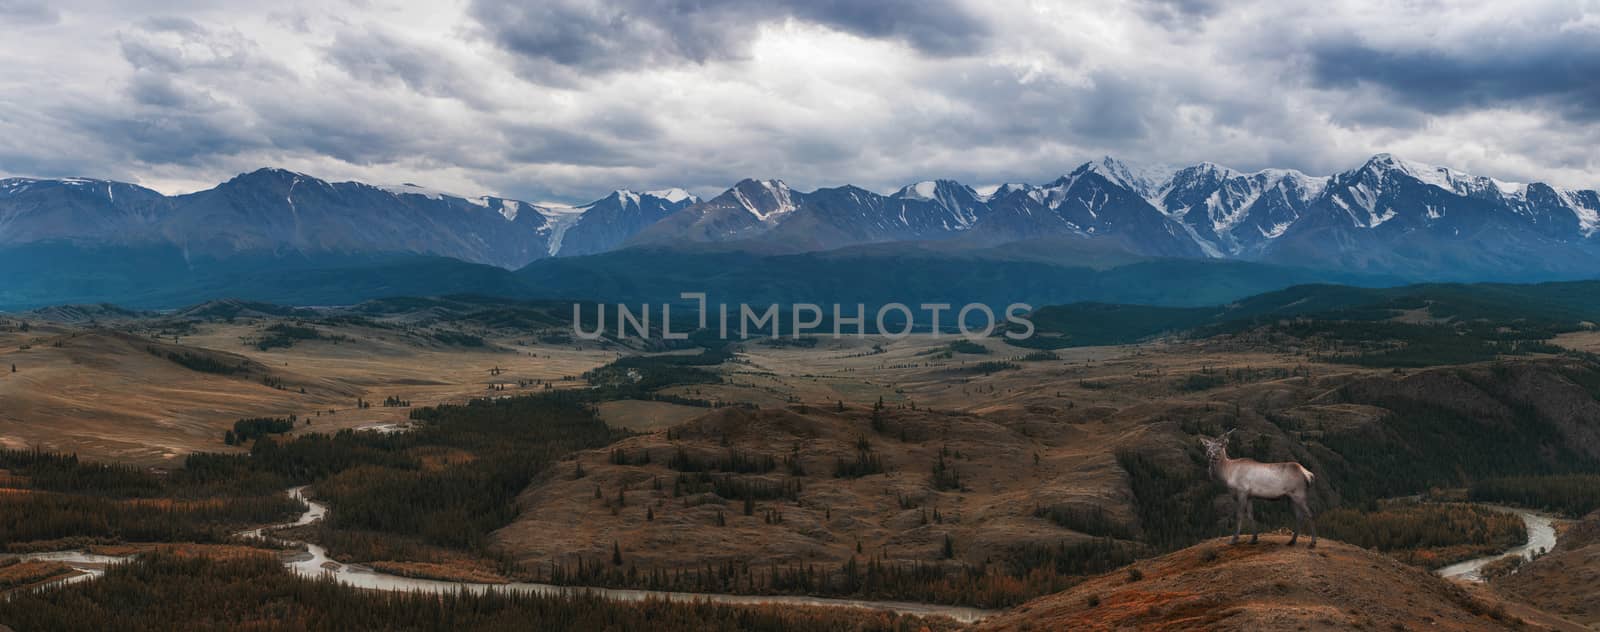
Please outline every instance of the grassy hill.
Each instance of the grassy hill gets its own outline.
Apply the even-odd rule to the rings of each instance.
[[[1316,334],[1342,341],[1418,340],[1431,337],[1458,338],[1463,335],[1478,343],[1544,340],[1554,334],[1578,329],[1600,320],[1600,280],[1534,284],[1428,284],[1381,288],[1318,284],[1294,286],[1208,307],[1177,307],[1142,304],[1079,303],[1041,307],[1032,315],[1038,337],[1024,346],[1060,347],[1131,343],[1167,334],[1186,332],[1201,336],[1240,332],[1259,327],[1274,327],[1299,339]],[[1302,322],[1296,331],[1291,321],[1315,321],[1322,323],[1308,330]],[[1470,361],[1482,353],[1469,353],[1454,359]]]

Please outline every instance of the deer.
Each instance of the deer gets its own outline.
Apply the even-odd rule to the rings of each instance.
[[[1297,462],[1262,463],[1251,459],[1230,459],[1226,451],[1228,440],[1234,430],[1230,430],[1215,439],[1200,438],[1208,457],[1211,476],[1225,485],[1234,498],[1236,510],[1236,529],[1229,544],[1238,544],[1244,520],[1249,518],[1253,531],[1250,544],[1258,543],[1259,537],[1259,526],[1253,515],[1252,499],[1273,500],[1287,498],[1291,501],[1296,520],[1295,530],[1287,546],[1294,546],[1299,537],[1303,523],[1310,526],[1311,541],[1308,548],[1315,548],[1317,543],[1316,526],[1307,502],[1310,484],[1315,480],[1316,475]]]

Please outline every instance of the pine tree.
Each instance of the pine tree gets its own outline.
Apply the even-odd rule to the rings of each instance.
[[[615,566],[622,566],[623,561],[619,543],[615,539],[613,543],[612,564]]]

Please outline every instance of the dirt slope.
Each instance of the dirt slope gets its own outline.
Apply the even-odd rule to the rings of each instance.
[[[1520,622],[1490,597],[1474,597],[1460,587],[1382,555],[1324,539],[1316,550],[1285,546],[1286,536],[1264,537],[1262,544],[1230,546],[1220,538],[1092,579],[1067,591],[1031,601],[981,625],[982,630],[1399,630],[1406,629],[1471,630],[1542,629],[1536,622]]]

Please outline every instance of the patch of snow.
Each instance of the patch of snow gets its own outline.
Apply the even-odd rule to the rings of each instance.
[[[1015,192],[1028,190],[1030,186],[1024,183],[1005,183],[997,185],[990,185],[976,189],[979,196],[979,200],[987,203],[998,196],[1010,194]]]
[[[1294,186],[1300,192],[1299,201],[1308,201],[1320,195],[1328,186],[1331,176],[1311,176],[1297,170],[1289,169],[1265,169],[1256,173],[1266,177],[1282,189],[1289,189],[1283,184],[1292,182]],[[1284,190],[1286,196],[1288,191]]]
[[[1220,197],[1221,192],[1229,187],[1225,186],[1213,192],[1205,201],[1215,234],[1222,235],[1229,233],[1239,223],[1244,219],[1249,209],[1262,196],[1262,189],[1253,186],[1246,189],[1242,197],[1232,195],[1226,204]]]
[[[465,200],[470,199],[464,196],[411,183],[405,183],[398,185],[377,185],[376,188],[398,195],[418,195],[433,200],[439,200],[446,197]],[[486,203],[481,205],[486,206]]]
[[[1275,239],[1283,235],[1293,223],[1290,221],[1275,223],[1270,229],[1265,229],[1259,226],[1257,228],[1264,238],[1271,239]]]
[[[565,233],[580,219],[590,206],[578,207],[555,205],[539,206],[529,205],[532,209],[540,214],[546,219],[546,223],[540,230],[548,234],[547,256],[556,256],[561,248]]]
[[[639,205],[640,197],[638,194],[626,189],[618,189],[612,193],[618,197],[620,207],[625,208],[631,204],[636,207]]]
[[[500,214],[509,221],[514,221],[518,216],[521,206],[520,202],[513,200],[506,200],[502,199],[500,202]]]
[[[1564,205],[1571,209],[1578,221],[1580,230],[1584,237],[1590,237],[1600,229],[1600,209],[1586,207],[1580,199],[1571,189],[1552,188],[1558,197]]]
[[[937,183],[933,181],[922,181],[909,186],[902,190],[900,197],[908,199],[932,201],[937,191]]]
[[[646,192],[646,195],[663,199],[673,203],[678,203],[687,200],[697,200],[697,198],[683,189],[674,187],[674,188],[650,191]]]
[[[1177,169],[1168,165],[1156,164],[1135,164],[1122,161],[1106,155],[1098,162],[1088,163],[1089,170],[1098,173],[1113,182],[1125,186],[1158,207],[1160,195],[1176,174]]]
[[[1207,257],[1220,259],[1226,257],[1221,249],[1215,244],[1199,235],[1193,226],[1185,222],[1176,222],[1192,241],[1196,243]]]
[[[1504,196],[1510,198],[1519,198],[1524,196],[1527,189],[1528,183],[1505,181],[1489,178],[1491,182],[1499,191]]]
[[[1449,191],[1458,192],[1454,181],[1458,178],[1467,174],[1456,174],[1447,168],[1420,162],[1401,159],[1388,154],[1379,154],[1379,163],[1388,165],[1427,184]]]
[[[1410,176],[1424,183],[1462,196],[1485,195],[1495,195],[1511,199],[1520,199],[1524,197],[1527,187],[1526,183],[1499,180],[1491,177],[1476,176],[1449,168],[1396,157],[1390,154],[1379,154],[1371,161],[1382,166],[1393,169]]]
[[[763,180],[755,182],[761,186],[772,196],[776,203],[776,207],[767,213],[762,211],[736,187],[731,191],[744,209],[753,215],[762,222],[769,223],[793,211],[796,207],[792,201],[791,190],[782,180]]]
[[[1376,227],[1394,216],[1394,209],[1387,209],[1386,214],[1380,214],[1376,207],[1377,200],[1381,192],[1368,188],[1366,181],[1359,181],[1348,189],[1352,201],[1366,216],[1362,217],[1340,196],[1336,195],[1332,198],[1335,203],[1347,212],[1356,223],[1357,227]]]
[[[1374,228],[1384,223],[1397,216],[1399,214],[1392,208],[1386,208],[1382,214],[1374,215],[1369,226]]]

